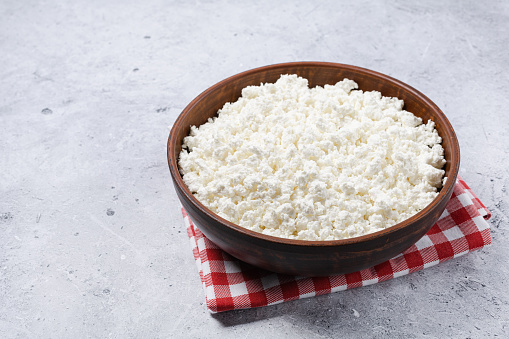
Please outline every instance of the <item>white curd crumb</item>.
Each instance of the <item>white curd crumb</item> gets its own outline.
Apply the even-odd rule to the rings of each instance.
[[[423,209],[438,195],[437,191],[445,181],[443,168],[445,161],[441,140],[432,121],[425,122],[403,109],[404,102],[396,98],[384,97],[378,92],[362,92],[354,81],[345,79],[334,85],[310,88],[306,79],[293,75],[282,75],[277,82],[247,87],[242,90],[242,96],[235,102],[225,104],[216,117],[199,127],[192,126],[190,134],[184,140],[179,165],[183,180],[199,201],[223,218],[248,229],[277,237],[307,240],[337,240],[359,236],[385,229],[410,217]]]

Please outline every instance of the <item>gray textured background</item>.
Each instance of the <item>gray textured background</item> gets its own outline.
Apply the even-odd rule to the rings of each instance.
[[[54,1],[1,1],[0,8],[0,337],[68,337],[182,337],[259,338],[273,336],[281,338],[336,337],[508,337],[509,327],[508,261],[508,135],[509,1],[415,1],[273,2],[195,1],[78,1],[69,5]],[[372,286],[264,308],[210,315],[205,309],[203,293],[166,165],[165,146],[170,126],[187,103],[207,87],[235,73],[273,63],[305,60],[340,62],[373,69],[409,83],[430,97],[446,112],[459,137],[462,153],[461,174],[492,212],[492,246],[414,274]]]

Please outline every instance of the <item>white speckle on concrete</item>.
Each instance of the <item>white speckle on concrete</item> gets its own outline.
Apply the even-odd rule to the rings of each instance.
[[[441,337],[467,338],[508,337],[509,294],[505,282],[509,276],[508,217],[509,120],[507,95],[509,88],[507,47],[509,43],[509,1],[478,2],[410,1],[346,1],[342,2],[280,1],[97,1],[3,1],[0,7],[0,319],[0,338],[96,337],[133,338],[175,337],[200,338],[278,337],[283,338],[333,337],[402,338]],[[186,234],[178,201],[165,163],[168,128],[185,106],[203,90],[230,75],[263,65],[306,60],[338,62],[369,68],[402,80],[426,94],[446,113],[457,133],[461,149],[461,175],[491,211],[493,246],[406,276],[365,287],[269,307],[210,315],[205,306],[204,294]]]

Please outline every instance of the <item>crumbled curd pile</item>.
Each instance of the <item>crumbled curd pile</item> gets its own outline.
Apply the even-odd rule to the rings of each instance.
[[[199,127],[192,126],[190,135],[185,138],[179,160],[180,171],[186,184],[198,200],[221,217],[248,229],[272,236],[306,240],[335,240],[359,236],[384,229],[402,221],[419,212],[433,200],[442,184],[444,156],[441,140],[432,121],[423,124],[421,119],[402,109],[404,104],[402,100],[383,96],[378,92],[362,92],[354,81],[346,79],[335,84],[310,89],[306,79],[293,75],[282,75],[276,83],[245,87],[237,102],[225,104],[216,117]]]

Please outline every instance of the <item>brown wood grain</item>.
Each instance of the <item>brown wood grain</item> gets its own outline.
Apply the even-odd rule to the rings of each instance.
[[[226,79],[209,88],[193,100],[183,111],[175,122],[168,138],[167,155],[170,172],[178,197],[194,223],[211,241],[236,258],[271,271],[296,275],[311,276],[321,276],[351,272],[373,266],[389,259],[411,246],[430,229],[442,213],[451,196],[459,169],[460,157],[459,146],[454,130],[444,114],[429,98],[407,84],[380,73],[350,65],[315,62],[297,62],[266,66],[241,73]],[[215,115],[225,103],[235,101],[240,97],[242,89],[247,86],[276,81],[283,74],[296,74],[308,79],[310,87],[335,83],[345,78],[356,81],[362,91],[379,91],[385,96],[397,97],[405,102],[405,109],[420,117],[425,121],[429,119],[433,120],[442,139],[446,157],[445,175],[449,178],[437,197],[423,210],[409,219],[382,231],[350,239],[330,241],[308,241],[278,238],[261,234],[241,227],[225,220],[211,212],[194,197],[181,178],[177,163],[183,139],[187,135],[192,125],[199,126]]]

